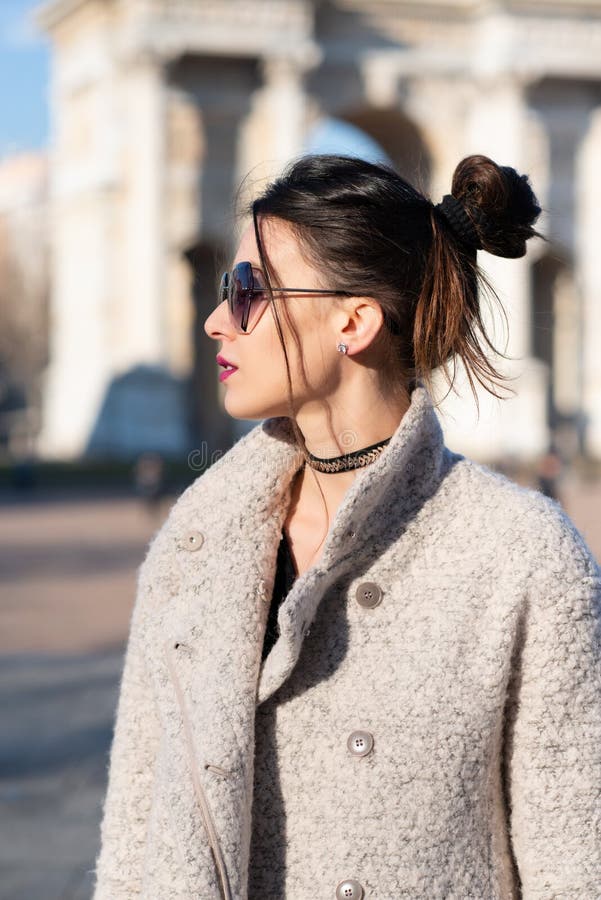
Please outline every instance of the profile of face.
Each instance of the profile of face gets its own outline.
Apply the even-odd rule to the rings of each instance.
[[[344,341],[357,356],[371,343],[382,323],[382,313],[379,305],[364,298],[325,295],[274,293],[274,300],[277,306],[289,361],[295,415],[312,412],[313,404],[323,409],[324,401],[332,400],[345,376],[345,364],[350,361],[336,349],[338,343]],[[218,343],[216,353],[238,368],[224,380],[224,406],[230,416],[240,419],[260,419],[275,416],[289,416],[288,384],[285,360],[271,303],[262,304],[264,310],[249,333],[240,334],[230,318],[227,301],[222,301],[204,322],[205,333]],[[324,283],[322,274],[307,261],[290,226],[282,220],[265,217],[261,222],[261,237],[264,251],[274,272],[271,279],[273,287],[313,289],[331,289]],[[252,220],[243,233],[232,265],[245,261],[252,263],[254,275],[261,284],[265,283]]]

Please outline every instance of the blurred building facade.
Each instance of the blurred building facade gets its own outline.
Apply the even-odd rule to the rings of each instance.
[[[25,459],[34,458],[36,451],[36,436],[40,433],[44,377],[49,361],[49,250],[48,161],[45,152],[22,152],[0,160],[0,453],[3,448],[11,458]]]
[[[85,453],[131,453],[146,449],[178,455],[206,440],[207,451],[230,443],[236,427],[223,412],[213,343],[201,328],[215,301],[216,276],[233,252],[240,226],[232,213],[235,193],[244,176],[249,195],[294,156],[315,145],[315,134],[332,120],[358,127],[399,169],[437,200],[450,190],[452,171],[463,156],[477,151],[528,173],[546,211],[540,224],[549,241],[536,241],[523,260],[500,260],[480,254],[508,314],[509,330],[490,306],[492,342],[514,359],[499,364],[512,376],[516,397],[500,402],[481,391],[479,421],[466,379],[459,377],[460,397],[450,393],[439,408],[449,444],[477,458],[532,457],[545,450],[551,438],[571,456],[581,453],[601,459],[601,258],[595,239],[601,230],[601,0],[369,0],[54,0],[38,10],[38,23],[53,40],[52,128],[49,164],[51,322],[39,454],[67,459]]]

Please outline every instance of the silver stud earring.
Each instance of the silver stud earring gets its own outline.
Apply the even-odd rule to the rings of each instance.
[[[337,350],[342,353],[346,354],[348,350],[348,345],[344,343],[341,342],[337,344]]]

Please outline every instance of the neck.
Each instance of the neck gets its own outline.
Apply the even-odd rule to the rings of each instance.
[[[309,452],[321,458],[331,458],[362,449],[392,436],[410,405],[409,394],[392,401],[380,398],[360,409],[354,408],[350,415],[345,411],[344,416],[339,408],[333,407],[330,415],[313,413],[309,410],[297,415],[297,422],[303,434]],[[336,507],[341,497],[360,474],[367,468],[368,466],[340,472],[321,472],[306,465],[299,474],[299,487],[307,499],[314,495],[323,506],[322,491],[329,509]]]

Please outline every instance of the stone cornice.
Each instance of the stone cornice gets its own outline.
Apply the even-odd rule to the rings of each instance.
[[[355,64],[363,49],[370,52],[369,39],[361,46],[362,23],[388,34],[388,20],[395,22],[394,37],[403,49],[389,48],[392,67],[407,75],[421,71],[460,73],[486,77],[510,71],[527,82],[545,76],[601,78],[601,0],[369,0],[336,0],[331,13],[356,12],[359,43],[327,37],[320,48],[320,35],[315,33],[314,11],[318,0],[145,0],[125,5],[114,39],[117,59],[151,58],[158,65],[185,54],[237,58],[278,58],[294,61],[300,72],[316,65],[323,53],[331,63],[341,64],[350,53]],[[36,21],[48,31],[86,4],[90,0],[52,0],[36,12]],[[95,0],[108,6],[114,0]]]
[[[335,6],[342,10],[350,10],[358,13],[379,14],[386,14],[410,18],[431,18],[437,15],[462,19],[476,15],[501,12],[534,14],[541,18],[551,15],[560,15],[574,17],[585,15],[601,18],[601,0],[370,0],[369,6],[362,0],[335,0]]]
[[[43,31],[50,32],[65,19],[67,18],[88,2],[88,0],[50,0],[34,10],[34,20],[37,26]]]
[[[330,67],[356,66],[358,60],[378,73],[376,78],[422,78],[427,75],[442,77],[446,74],[485,82],[505,76],[525,85],[549,77],[601,81],[601,0],[596,0],[598,15],[593,18],[576,15],[567,19],[557,15],[541,15],[538,6],[535,13],[525,11],[528,4],[524,2],[519,16],[507,10],[507,4],[497,3],[495,12],[463,21],[412,16],[394,16],[394,37],[390,37],[391,47],[371,46],[368,37],[364,44],[328,35],[321,48]],[[411,5],[394,0],[374,0],[360,18],[366,29],[390,36],[392,31],[388,24],[394,10]],[[337,0],[349,7],[360,0]],[[464,6],[476,4],[477,0],[465,0]]]
[[[380,13],[419,18],[441,15],[464,19],[471,16],[497,12],[524,14],[533,14],[541,18],[556,15],[575,17],[582,15],[601,18],[601,0],[372,0],[367,8],[364,0],[336,0],[334,6],[340,9],[372,14]],[[264,17],[265,12],[270,22],[276,25],[278,21],[311,14],[317,0],[231,0],[226,4],[221,0],[204,0],[196,6],[187,0],[148,0],[146,8],[150,17],[169,18],[183,13],[193,19],[201,19],[206,22],[220,22],[224,25],[231,20],[244,27],[245,22],[252,24]],[[89,0],[49,0],[35,11],[35,20],[43,30],[49,31],[85,4]]]
[[[313,40],[313,5],[311,0],[227,0],[203,0],[202,4],[187,0],[147,0],[138,13],[129,17],[122,27],[119,42],[121,55],[133,55],[141,51],[166,60],[188,53],[193,54],[245,58],[276,57],[296,59],[301,67],[304,60],[319,56]]]
[[[597,0],[503,0],[500,7],[509,13],[514,12],[531,14],[543,18],[549,15],[557,15],[575,17],[586,15],[601,19],[601,3]]]

